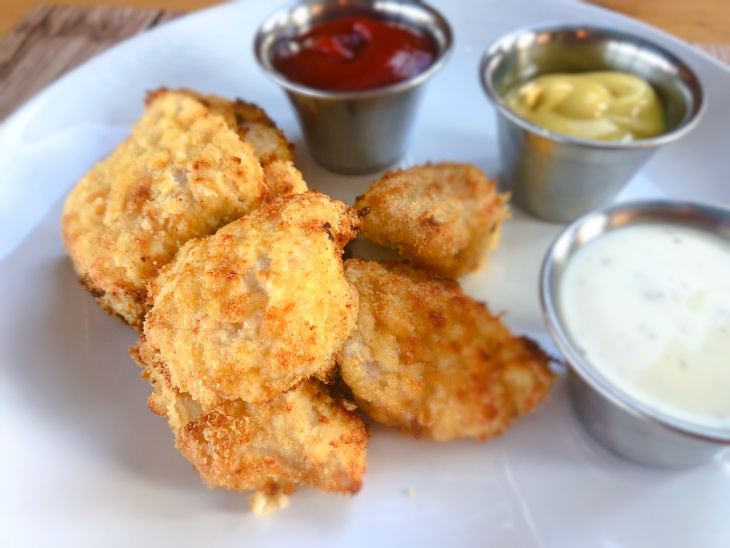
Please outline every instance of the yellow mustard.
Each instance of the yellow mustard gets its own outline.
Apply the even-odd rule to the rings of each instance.
[[[645,81],[631,74],[611,71],[599,71],[573,74],[555,74],[543,75],[511,90],[504,97],[505,102],[512,111],[533,123],[551,131],[579,138],[604,141],[627,142],[657,136],[665,131],[663,108],[653,88]]]

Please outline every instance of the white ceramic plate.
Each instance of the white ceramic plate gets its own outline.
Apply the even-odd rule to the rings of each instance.
[[[223,490],[208,491],[174,446],[166,421],[149,413],[145,402],[150,390],[126,352],[136,334],[103,312],[81,288],[62,247],[58,224],[63,199],[82,174],[114,148],[141,113],[145,90],[181,86],[252,100],[263,105],[298,146],[298,163],[310,185],[349,202],[371,179],[332,176],[311,162],[284,94],[261,74],[253,60],[251,42],[257,24],[276,7],[275,2],[243,2],[201,12],[130,40],[80,67],[37,96],[5,123],[0,138],[0,441],[0,546],[237,546],[282,545],[348,546],[407,545],[601,547],[726,547],[730,538],[730,454],[694,470],[668,472],[641,468],[612,457],[585,435],[572,415],[562,382],[557,385],[550,401],[499,438],[483,443],[465,441],[444,445],[411,439],[383,426],[373,428],[363,492],[350,499],[302,489],[285,511],[259,519],[249,514],[246,496]],[[454,55],[446,68],[430,83],[406,163],[443,160],[475,162],[493,176],[499,171],[494,113],[478,86],[477,61],[485,47],[503,33],[524,25],[545,21],[582,22],[612,25],[645,35],[679,54],[699,72],[709,97],[709,109],[700,127],[687,139],[660,152],[624,192],[622,198],[668,195],[730,203],[730,138],[730,71],[673,38],[631,20],[575,2],[499,2],[436,2],[451,22],[457,34]],[[538,222],[518,214],[505,228],[502,243],[486,271],[463,280],[467,292],[488,302],[494,311],[508,310],[507,321],[515,331],[536,337],[550,348],[538,310],[537,277],[540,260],[560,226]]]

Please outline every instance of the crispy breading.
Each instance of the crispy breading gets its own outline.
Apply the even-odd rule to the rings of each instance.
[[[274,511],[288,507],[289,503],[289,497],[283,493],[279,492],[270,495],[261,491],[257,491],[249,497],[249,505],[252,513],[256,516],[262,516],[270,513]]]
[[[149,406],[152,411],[167,418],[175,437],[175,445],[193,465],[207,485],[241,491],[256,490],[268,495],[290,494],[299,485],[311,486],[327,492],[354,493],[359,490],[366,465],[367,430],[361,418],[343,405],[346,401],[336,399],[329,394],[325,386],[314,380],[306,381],[269,403],[252,405],[239,400],[227,400],[210,408],[203,407],[187,393],[172,385],[172,377],[156,351],[143,344],[130,350],[133,357],[144,369],[143,376],[151,382],[154,390],[149,399]]]
[[[307,191],[307,186],[300,171],[289,161],[275,159],[263,165],[264,177],[267,186],[270,192],[274,196],[284,196],[294,194],[302,193]]]
[[[211,112],[223,116],[230,127],[236,130],[241,138],[253,146],[255,155],[262,165],[266,183],[272,196],[278,196],[306,192],[307,186],[300,171],[294,166],[295,148],[293,144],[288,142],[283,133],[263,109],[252,103],[237,99],[233,101],[214,95],[204,95],[187,89],[180,91],[197,99],[207,106]]]
[[[293,144],[288,142],[283,133],[263,109],[254,104],[237,99],[232,105],[235,118],[240,137],[254,146],[254,153],[261,163],[264,171],[264,177],[271,196],[283,196],[291,194],[307,192],[308,188],[300,171],[294,166],[295,148]]]
[[[252,146],[242,141],[221,116],[211,113],[208,108],[187,94],[163,90],[150,95],[146,112],[132,130],[131,136],[115,149],[110,157],[96,165],[78,184],[67,199],[62,220],[64,242],[82,282],[109,312],[118,315],[139,331],[146,311],[147,284],[189,239],[206,235],[253,210],[268,196],[262,168],[254,155]]]
[[[282,132],[264,110],[252,103],[237,99],[233,106],[240,137],[254,146],[256,155],[260,162],[264,165],[274,160],[281,160],[293,162],[295,158],[295,148],[293,144],[289,143]]]
[[[174,385],[205,406],[211,406],[227,398],[239,398],[250,403],[267,402],[310,376],[325,377],[334,364],[333,354],[355,327],[358,307],[356,290],[343,276],[342,249],[355,236],[361,225],[358,214],[344,204],[314,191],[270,200],[249,215],[222,228],[213,236],[187,243],[149,286],[153,306],[144,323],[145,344],[158,351],[170,372]]]
[[[506,205],[507,195],[497,193],[496,184],[489,181],[477,167],[469,164],[439,163],[386,173],[382,178],[374,182],[364,194],[358,197],[354,207],[358,209],[369,207],[370,213],[364,222],[363,236],[380,244],[395,247],[411,262],[443,276],[454,278],[475,270],[484,264],[489,252],[497,247],[502,223],[510,215]]]
[[[255,104],[238,99],[234,101],[212,94],[203,94],[187,89],[182,89],[178,91],[196,99],[206,106],[210,112],[221,116],[225,119],[229,126],[237,131],[241,139],[250,143],[254,148],[257,159],[263,164],[276,160],[294,161],[295,155],[295,146],[288,142],[283,133],[262,108]]]
[[[491,315],[486,306],[465,295],[458,284],[404,263],[392,262],[377,263],[354,259],[345,262],[345,276],[358,288],[360,308],[357,330],[342,347],[337,356],[343,380],[352,391],[358,405],[376,421],[399,427],[417,437],[428,436],[441,442],[468,436],[482,440],[499,434],[505,430],[512,420],[531,411],[546,398],[554,379],[548,365],[548,357],[531,339],[514,337],[499,319]]]

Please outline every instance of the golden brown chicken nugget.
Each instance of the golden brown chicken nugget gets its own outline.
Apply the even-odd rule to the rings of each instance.
[[[255,104],[238,99],[233,101],[214,95],[205,95],[189,90],[180,91],[197,99],[207,106],[211,112],[223,116],[231,128],[235,129],[243,140],[250,143],[254,148],[254,154],[261,163],[264,170],[265,180],[272,196],[278,196],[306,192],[307,186],[300,171],[294,166],[295,148],[293,144],[288,142],[283,133],[265,111]]]
[[[147,285],[187,240],[212,233],[219,227],[248,213],[262,203],[268,194],[262,169],[250,145],[242,141],[221,116],[210,113],[206,106],[184,93],[161,91],[150,96],[145,114],[133,128],[131,136],[116,148],[110,157],[96,165],[77,185],[67,199],[62,220],[64,242],[82,282],[108,312],[118,315],[139,331],[147,308]]]
[[[387,173],[358,198],[354,206],[358,209],[369,207],[370,213],[364,222],[363,236],[380,244],[395,247],[414,264],[421,266],[443,276],[454,278],[478,269],[485,261],[489,251],[496,248],[502,223],[510,215],[506,205],[507,196],[498,194],[495,183],[489,181],[477,167],[469,164],[442,163],[422,166]]]
[[[325,376],[334,363],[333,354],[355,327],[358,307],[356,291],[343,275],[342,249],[356,234],[361,224],[358,214],[344,204],[314,191],[270,200],[249,215],[222,228],[214,236],[189,242],[149,287],[153,306],[144,323],[144,344],[160,352],[161,359],[170,371],[173,385],[207,407],[220,403],[221,399],[239,398],[249,403],[262,403],[270,400],[312,375]]]
[[[253,145],[256,156],[262,164],[265,181],[269,189],[271,196],[283,196],[291,194],[307,192],[308,188],[300,171],[294,166],[295,146],[287,140],[282,132],[264,110],[252,103],[238,99],[231,104],[241,138]]]
[[[548,356],[531,340],[513,336],[499,319],[491,315],[486,306],[464,295],[459,285],[403,263],[393,262],[376,263],[354,258],[345,262],[345,276],[358,288],[360,309],[357,329],[337,354],[343,380],[353,392],[356,401],[374,420],[397,427],[416,436],[428,436],[441,442],[468,436],[482,440],[503,432],[512,420],[531,411],[546,398],[554,379],[548,365]]]
[[[142,354],[135,348],[131,348],[132,355],[144,369],[143,376],[149,380],[155,389],[149,399],[150,410],[167,418],[175,436],[175,445],[193,465],[208,486],[239,490],[257,490],[269,495],[289,494],[299,485],[311,486],[327,492],[355,493],[359,490],[366,465],[367,430],[361,418],[347,408],[353,405],[331,396],[322,384],[314,380],[306,381],[267,404],[252,405],[239,400],[226,400],[207,410],[186,393],[173,386],[171,376],[165,366],[141,344]]]
[[[274,160],[293,162],[295,158],[295,146],[285,138],[283,133],[265,111],[255,104],[238,99],[233,104],[234,113],[241,138],[250,143],[254,146],[256,155],[260,162],[264,165]]]
[[[307,191],[307,185],[298,169],[289,161],[275,159],[263,165],[264,177],[265,181],[270,193],[274,196],[283,196],[302,193]]]
[[[212,94],[203,94],[187,89],[182,89],[178,91],[194,98],[203,104],[212,113],[222,116],[231,128],[237,131],[241,139],[251,144],[254,148],[257,159],[263,164],[276,159],[288,161],[293,161],[295,156],[295,148],[293,144],[288,142],[285,136],[275,123],[262,108],[255,104],[238,99],[234,101]]]

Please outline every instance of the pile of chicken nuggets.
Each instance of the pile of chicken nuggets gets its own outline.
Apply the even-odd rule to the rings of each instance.
[[[281,505],[298,486],[311,486],[327,492],[357,493],[365,473],[368,429],[360,412],[415,436],[444,441],[467,437],[482,440],[502,433],[514,419],[531,411],[546,398],[554,379],[545,353],[531,340],[514,336],[485,306],[464,294],[454,278],[479,268],[497,244],[502,222],[509,217],[505,196],[474,166],[462,164],[425,165],[386,174],[357,199],[353,207],[310,189],[293,163],[294,149],[267,114],[255,105],[190,91],[161,89],[148,95],[145,112],[127,140],[79,182],[67,199],[62,219],[64,243],[81,281],[103,308],[140,332],[139,342],[129,351],[152,386],[149,409],[168,419],[177,446],[208,486],[255,492],[251,507],[259,513]],[[343,249],[361,231],[366,238],[398,249],[408,261],[375,263],[360,258],[343,261]]]

